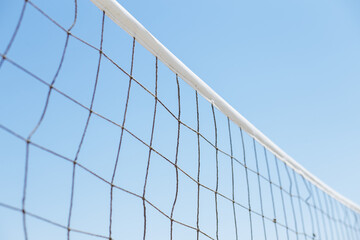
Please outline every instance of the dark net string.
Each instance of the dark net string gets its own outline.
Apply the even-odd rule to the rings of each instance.
[[[299,210],[301,223],[302,227],[302,230],[304,233],[307,232],[305,228],[304,216],[303,212],[303,208],[302,203],[299,198],[298,199],[297,197]],[[296,191],[297,196],[301,195],[300,194],[299,189],[299,185],[297,179],[297,177],[294,170],[292,170],[292,174],[294,181],[294,183]],[[305,240],[308,239],[308,236],[305,235],[303,236]],[[311,224],[313,227],[312,217],[311,215]],[[312,233],[314,232],[312,228]]]
[[[343,207],[346,212],[347,216],[348,216],[347,219],[347,224],[350,230],[352,238],[354,239],[358,239],[357,238],[356,234],[357,236],[356,229],[354,227],[355,219],[352,212],[350,212],[348,211],[350,210],[345,207]],[[350,220],[353,218],[354,218],[354,222]]]
[[[32,217],[67,230],[68,239],[70,239],[70,232],[76,232],[100,238],[112,239],[112,196],[114,189],[123,191],[138,198],[142,199],[144,211],[144,230],[143,239],[146,238],[147,205],[153,208],[170,220],[171,229],[170,240],[173,236],[173,223],[179,224],[197,232],[197,240],[202,236],[212,239],[220,239],[219,230],[219,218],[222,212],[218,212],[218,197],[224,198],[233,208],[233,220],[237,239],[238,235],[235,205],[248,211],[251,239],[254,239],[252,217],[262,218],[263,228],[266,235],[265,221],[272,222],[276,230],[276,235],[278,239],[278,227],[284,228],[289,239],[289,232],[295,234],[297,238],[301,235],[310,239],[324,239],[315,235],[314,230],[310,233],[306,232],[305,227],[299,233],[298,224],[292,227],[288,225],[284,201],[284,195],[290,197],[293,215],[295,215],[293,198],[297,198],[300,207],[302,203],[308,206],[309,211],[321,215],[322,222],[318,223],[318,229],[320,237],[319,225],[323,226],[326,218],[326,224],[333,225],[339,224],[345,231],[348,239],[357,239],[359,233],[358,216],[342,205],[335,201],[333,212],[330,197],[326,195],[329,200],[323,199],[325,208],[317,195],[316,201],[311,188],[318,189],[310,184],[305,185],[310,190],[309,195],[305,200],[297,190],[297,195],[293,194],[293,181],[288,173],[290,184],[290,189],[284,189],[281,184],[280,174],[276,157],[275,159],[280,186],[271,181],[270,173],[268,165],[268,176],[261,175],[258,165],[255,170],[248,167],[246,163],[245,145],[242,130],[240,129],[243,153],[243,163],[233,155],[230,125],[228,121],[229,133],[230,153],[218,148],[218,132],[214,106],[211,105],[214,120],[215,142],[214,144],[200,132],[198,95],[196,91],[197,123],[197,129],[192,128],[180,119],[180,90],[177,75],[176,79],[178,88],[178,102],[179,110],[178,114],[172,113],[169,108],[157,97],[158,61],[156,57],[155,72],[155,92],[150,91],[132,76],[135,42],[134,38],[130,73],[128,73],[102,51],[105,14],[103,12],[100,48],[95,47],[84,40],[72,34],[71,31],[76,22],[77,14],[77,4],[75,0],[75,10],[73,24],[66,29],[49,16],[31,1],[25,1],[15,30],[5,51],[1,56],[0,71],[4,61],[6,61],[31,76],[36,80],[49,87],[48,93],[40,119],[27,138],[23,137],[5,126],[0,124],[1,129],[22,140],[26,143],[25,167],[22,210],[0,202],[0,206],[17,211],[22,212],[25,239],[28,239],[26,217]],[[33,213],[25,211],[28,168],[29,162],[29,154],[32,147],[48,152],[73,164],[73,170],[70,203],[67,226],[57,223]],[[34,73],[26,69],[7,57],[9,51],[20,29],[24,16],[25,8],[30,5],[67,34],[63,50],[58,67],[50,84],[40,78]],[[31,137],[36,133],[46,115],[51,96],[54,91],[76,104],[87,110],[89,114],[83,132],[74,160],[70,159],[40,145],[32,141]],[[109,235],[106,236],[71,228],[71,219],[75,190],[76,168],[81,168],[109,185],[111,198],[110,207]],[[99,59],[92,98],[90,107],[82,105],[75,99],[58,89],[54,85],[65,58],[68,42],[71,37],[99,52]],[[120,128],[121,132],[118,151],[111,182],[106,180],[77,161],[86,133],[89,122],[93,114]],[[122,125],[93,111],[92,107],[94,102],[102,57],[106,58],[121,71],[129,77],[129,83],[125,110]],[[144,145],[149,148],[148,162],[142,196],[134,193],[114,184],[119,153],[121,148],[122,135],[124,131]],[[152,154],[156,154],[175,167],[176,190],[170,216],[146,199],[146,189]],[[136,84],[154,98],[154,111],[150,144],[141,139],[125,127],[126,112],[132,83]],[[176,151],[174,163],[152,147],[155,124],[157,104],[166,110],[172,117],[178,121],[178,130]],[[192,226],[174,219],[174,211],[177,199],[179,174],[183,174],[197,185],[197,213],[196,226]],[[197,135],[198,145],[198,167],[197,178],[195,179],[177,165],[180,130],[182,125]],[[215,149],[216,157],[216,186],[214,190],[200,182],[200,138]],[[216,224],[216,236],[212,237],[200,229],[200,189],[213,192],[215,196]],[[272,193],[274,187],[280,189],[285,223],[279,222],[276,218],[275,202],[272,194],[273,216],[264,216],[261,183],[260,179],[268,182]],[[230,158],[232,175],[232,196],[227,196],[219,191],[219,154],[224,154]],[[236,190],[234,186],[234,164],[239,164],[245,170],[248,199],[247,207],[235,200]],[[248,173],[257,174],[261,206],[261,212],[251,209],[251,203]],[[325,234],[330,234],[331,239],[335,239],[336,228],[329,231],[323,229]],[[254,151],[256,164],[258,164],[256,145]],[[349,219],[352,213],[354,222]],[[338,214],[333,213],[342,211],[342,215]],[[338,204],[340,211],[336,210]],[[311,197],[314,202],[310,202]]]
[[[215,151],[216,169],[216,185],[214,194],[215,198],[215,205],[216,223],[216,239],[218,240],[219,238],[219,222],[218,203],[218,198],[219,180],[219,164],[218,153],[219,155],[218,146],[218,134],[216,118],[214,107],[214,105],[211,105],[212,112],[213,116],[214,126],[215,147]]]
[[[292,192],[293,186],[292,180],[287,166],[284,162],[284,167],[286,171],[288,177],[289,183],[290,200],[292,212],[295,227],[296,235],[296,239],[298,240],[299,238],[298,232],[297,217],[295,212],[294,201]]]
[[[351,232],[348,226],[348,214],[345,208],[341,205],[340,208],[342,211],[343,212],[342,215],[344,219],[344,221],[343,219],[345,227],[346,231],[346,234],[348,239],[353,239],[351,235]]]
[[[323,235],[321,233],[321,227],[320,229],[321,224],[320,220],[319,213],[316,201],[315,200],[315,196],[313,191],[313,187],[310,183],[308,184],[311,194],[312,201],[313,203],[313,207],[315,214],[317,226],[317,232],[318,234],[317,235],[313,234],[320,239],[324,239],[322,237]]]
[[[353,213],[355,218],[355,224],[353,225],[358,226],[360,225],[359,219],[359,216],[357,214]],[[360,238],[360,230],[359,229],[355,229],[357,239],[358,238]]]
[[[325,193],[323,191],[322,194],[324,202],[325,208],[327,215],[326,214],[329,225],[329,227],[331,235],[331,239],[335,239],[334,229],[335,231],[333,224],[333,220],[330,216],[329,207],[327,202],[327,198]]]
[[[132,77],[129,77],[129,81],[128,86],[126,100],[121,128],[120,140],[119,141],[118,147],[115,164],[113,170],[112,178],[111,178],[110,199],[110,206],[109,227],[109,239],[111,240],[112,238],[112,226],[113,206],[113,198],[114,182],[116,174],[119,159],[123,138],[124,130],[126,118],[128,107],[130,96],[131,87],[132,81]],[[133,39],[133,43],[132,48],[130,74],[132,76],[133,71],[133,67],[135,51],[135,44],[136,42],[134,37]]]
[[[315,189],[314,187],[316,196],[318,202],[319,210],[321,217],[322,222],[321,226],[323,227],[323,231],[325,236],[325,239],[329,239],[329,236],[327,222],[325,221],[326,219],[326,214],[323,208],[323,206],[320,198],[319,191],[316,187]]]
[[[158,101],[157,98],[158,78],[158,59],[156,56],[155,61],[155,69],[156,67],[155,74],[155,98],[153,116],[152,127],[150,139],[149,150],[147,165],[146,169],[145,180],[143,190],[143,194],[142,196],[143,200],[144,218],[144,227],[143,240],[147,239],[146,238],[147,216],[146,213],[147,213],[146,208],[146,203],[145,199],[146,193],[146,189],[148,178],[149,171],[150,167],[151,154],[153,149],[152,150],[153,136],[154,138],[155,122],[156,118],[157,106]],[[173,166],[177,167],[176,165]]]
[[[253,139],[253,147],[255,159],[257,175],[258,185],[259,196],[260,202],[261,211],[262,223],[263,229],[264,239],[267,240],[267,236],[266,231],[264,211],[263,204],[262,194],[261,183],[259,170],[259,166],[257,154],[256,143],[255,139]]]
[[[76,168],[77,162],[87,131],[91,117],[93,113],[93,107],[98,83],[101,64],[102,54],[103,38],[104,32],[105,12],[103,12],[102,17],[102,24],[101,33],[100,46],[98,62],[93,91],[90,105],[89,112],[87,119],[81,138],[80,142],[78,146],[76,154],[73,162],[72,177],[70,203],[68,215],[67,234],[67,239],[70,240],[71,222],[73,207],[74,197],[75,193],[74,188],[75,190],[76,172]]]
[[[285,221],[286,231],[287,240],[289,240],[289,230],[287,213],[284,199],[284,195],[283,191],[280,191],[281,195],[281,199],[283,212]],[[275,155],[274,160],[275,158],[275,162],[277,173],[278,179],[280,186],[280,190],[282,190],[283,189],[282,184],[279,168],[278,164],[278,160]]]
[[[6,56],[11,48],[13,43],[15,40],[18,32],[22,23],[25,12],[27,5],[28,2],[26,1],[24,1],[22,9],[16,26],[14,31],[8,44],[5,50],[1,59],[0,60],[0,70],[6,58]],[[25,233],[25,238],[27,238],[27,236]]]
[[[29,239],[28,238],[26,219],[26,212],[25,208],[26,204],[26,194],[27,186],[28,174],[29,158],[29,154],[30,140],[26,140],[26,145],[25,162],[25,166],[24,181],[23,188],[22,207],[22,214],[23,226],[24,236],[25,240]]]
[[[330,208],[332,213],[332,216],[334,216],[335,222],[335,224],[337,235],[336,235],[338,239],[345,239],[345,233],[343,227],[343,225],[338,214],[336,210],[337,201],[332,198],[329,196],[328,196]],[[360,226],[359,224],[358,224],[354,226]]]
[[[350,213],[354,216],[353,217],[354,220],[351,224],[353,232],[354,232],[355,238],[356,239],[360,237],[360,234],[359,229],[358,229],[353,226],[359,226],[358,216],[353,212]]]
[[[340,227],[341,223],[337,220],[334,219],[335,226],[336,230],[336,239],[340,239],[345,237],[343,235],[341,238],[341,232]],[[326,194],[327,199],[328,197],[330,209],[331,211],[331,215],[334,216],[336,215],[334,209],[333,202],[332,198],[327,195]]]
[[[276,222],[277,221],[276,210],[274,196],[273,189],[273,185],[272,183],[270,170],[269,166],[269,162],[267,154],[267,151],[265,147],[264,148],[264,155],[266,164],[267,174],[268,172],[269,185],[271,196],[273,212],[273,216],[274,216],[273,220],[276,237],[277,240],[279,240],[279,236],[278,229]]]
[[[251,211],[252,213],[251,206],[251,200],[249,182],[248,169],[246,161],[246,154],[244,138],[242,129],[240,128],[239,127],[241,138],[241,142],[242,144],[244,168],[246,177],[247,193],[248,210],[249,214],[249,218],[250,234],[251,240],[253,240],[253,231],[252,216]]]
[[[177,166],[178,162],[178,157],[180,141],[180,129],[181,125],[180,120],[181,112],[180,87],[179,82],[178,75],[176,75],[177,90],[178,96],[178,118],[177,135],[177,139],[175,155],[175,164],[176,184],[175,195],[171,211],[170,218],[170,239],[172,240],[173,238],[173,218],[175,207],[177,201],[179,188],[179,174]]]
[[[347,223],[351,233],[351,237],[354,239],[356,239],[356,235],[354,230],[353,223],[351,220],[352,217],[353,219],[352,213],[348,211],[348,209],[344,207],[344,212],[345,210],[348,217],[347,216],[347,221],[348,219]]]
[[[310,217],[311,229],[312,234],[310,238],[311,239],[315,239],[316,236],[315,231],[314,217],[313,215],[312,206],[310,202],[311,197],[311,193],[309,189],[308,183],[302,175],[301,178],[304,185],[308,195],[305,200],[305,204],[307,207],[308,212]],[[296,174],[294,170],[293,173],[295,181],[297,187],[297,191],[298,195],[300,195],[299,192],[298,184],[295,176]],[[301,202],[300,199],[301,198],[298,198],[299,202]]]
[[[355,228],[354,227],[355,220],[352,212],[348,211],[350,210],[346,208],[344,208],[347,212],[349,217],[348,220],[348,225],[351,231],[353,239],[357,239],[356,232]]]
[[[348,230],[346,223],[346,220],[344,220],[345,215],[344,214],[342,210],[342,206],[341,204],[337,204],[337,208],[339,212],[338,215],[341,220],[342,218],[343,223],[342,226],[344,231],[343,233],[345,237],[345,239],[350,239],[350,238]]]
[[[237,220],[235,204],[235,189],[234,164],[234,160],[232,156],[234,155],[233,152],[233,147],[231,131],[230,120],[231,119],[227,118],[228,128],[229,135],[229,139],[231,159],[231,169],[232,193],[232,197],[233,205],[232,203],[234,222],[235,234],[236,240],[238,240],[238,233]]]
[[[197,136],[197,148],[198,152],[197,161],[198,161],[197,168],[197,217],[196,221],[197,235],[197,240],[199,240],[199,233],[200,225],[199,227],[200,220],[199,215],[200,217],[200,187],[201,189],[200,180],[200,171],[201,163],[200,161],[201,157],[200,138],[200,119],[199,110],[198,95],[197,91],[195,91],[196,109],[196,116],[197,128],[196,132]]]

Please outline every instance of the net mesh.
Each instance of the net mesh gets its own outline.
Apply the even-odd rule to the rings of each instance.
[[[0,235],[2,239],[250,239],[360,239],[359,214],[343,205],[320,190],[294,171],[227,118],[136,42],[87,0],[53,2],[29,0],[14,4],[1,43],[0,78],[1,115],[0,124]]]

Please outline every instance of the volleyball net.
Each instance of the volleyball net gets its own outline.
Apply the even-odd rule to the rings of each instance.
[[[1,45],[0,76],[0,237],[6,239],[275,239],[360,239],[360,208],[327,186],[296,162],[251,124],[165,47],[115,0],[82,0],[54,2],[27,0],[11,4],[8,22]]]

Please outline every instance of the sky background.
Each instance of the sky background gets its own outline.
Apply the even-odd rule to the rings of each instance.
[[[360,100],[360,3],[354,0],[308,1],[295,2],[286,0],[270,1],[165,1],[123,1],[122,5],[174,54],[255,126],[309,171],[344,196],[360,205],[360,152],[360,111],[358,107]],[[66,226],[68,218],[72,164],[31,146],[26,210]],[[8,54],[8,58],[35,74],[47,83],[51,82],[56,72],[67,35],[28,3],[20,30]],[[39,120],[48,91],[47,87],[5,60],[0,70],[0,124],[26,138]],[[32,138],[34,142],[73,160],[89,113],[53,90],[44,120]],[[77,169],[72,225],[75,229],[107,235],[109,218],[109,186],[85,171]],[[99,52],[71,37],[69,41],[63,65],[54,86],[89,108],[93,91],[99,57]],[[92,114],[78,161],[105,179],[111,180],[120,134],[120,128]],[[25,143],[5,131],[0,130],[0,202],[21,209],[24,175]],[[122,122],[129,78],[106,59],[102,58],[93,110],[118,124]],[[137,194],[142,195],[148,152],[148,148],[125,132],[120,158],[128,161],[120,161],[115,183]],[[143,214],[142,200],[116,190],[114,210],[114,238],[142,239]],[[148,199],[169,215],[173,202],[175,181],[175,168],[154,153],[149,174]],[[155,99],[134,82],[131,91],[126,127],[147,144],[150,139]],[[126,71],[130,70],[132,38],[106,17],[104,31],[103,51]],[[71,32],[99,49],[102,14],[89,0],[78,0],[77,22]],[[173,163],[177,136],[177,123],[162,106],[158,106],[153,146]],[[180,173],[179,198],[174,217],[194,227],[196,218],[196,201],[197,185]],[[193,132],[181,126],[179,154],[179,166],[195,179],[197,174],[197,137]],[[0,2],[0,54],[4,52],[14,30],[24,1]],[[154,92],[155,58],[140,46],[136,44],[133,76],[149,91]],[[158,96],[175,116],[178,110],[176,76],[159,62]],[[74,1],[57,1],[33,0],[36,5],[66,29],[70,27],[74,17]],[[6,239],[23,239],[22,214],[0,207],[0,233]],[[194,91],[180,79],[181,99],[181,120],[196,130],[196,110]],[[215,189],[215,150],[201,139],[202,158],[201,183]],[[169,239],[169,220],[148,206],[149,228],[148,239]],[[215,228],[213,194],[204,190],[201,194],[201,228],[213,236]],[[58,239],[66,239],[66,230],[28,218],[28,230],[33,239],[47,239],[55,233]],[[215,141],[211,107],[204,99],[200,99],[200,131],[211,143]],[[220,154],[220,191],[231,198],[231,173],[229,157]],[[231,239],[235,233],[227,219],[232,217],[232,205],[221,198],[219,205],[222,218],[220,234],[224,239]],[[294,180],[299,181],[300,194],[305,198],[308,194],[299,177],[289,178],[283,165],[277,174],[274,158],[269,154],[272,177],[279,175],[286,190]],[[216,111],[219,147],[229,154],[230,150],[226,118]],[[236,164],[236,200],[243,205],[247,205],[247,193],[243,168]],[[253,209],[260,211],[257,177],[250,174],[250,185]],[[262,182],[265,214],[272,219],[272,206],[267,182]],[[242,159],[241,141],[239,132],[232,123],[234,157]],[[249,236],[247,212],[238,208],[239,226],[245,239]],[[247,135],[245,142],[249,167],[256,170],[252,140]],[[194,232],[175,224],[178,239],[194,238]],[[262,147],[257,144],[260,173],[267,177]],[[72,232],[72,239],[89,239],[89,237]],[[254,217],[254,228],[261,228],[261,218]],[[280,212],[280,191],[276,190],[275,199]],[[263,231],[257,231],[254,239],[262,239]],[[309,222],[305,222],[306,233],[311,234]],[[285,217],[278,212],[278,221],[283,222]],[[268,235],[274,237],[274,230],[268,228]],[[295,223],[289,218],[289,226],[294,229]],[[283,228],[279,233],[285,240],[285,232]],[[300,217],[297,207],[294,216]],[[290,205],[290,198],[284,202]]]

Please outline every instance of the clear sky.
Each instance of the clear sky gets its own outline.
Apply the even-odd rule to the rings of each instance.
[[[360,205],[360,126],[360,111],[358,105],[360,101],[360,4],[357,0],[249,1],[224,0],[220,2],[183,0],[179,1],[154,0],[150,1],[128,1],[120,3],[172,52],[236,109],[281,148],[321,180],[346,197]],[[27,210],[65,226],[68,222],[70,192],[72,181],[72,164],[34,147],[30,147]],[[28,3],[23,22],[7,57],[48,83],[52,81],[57,70],[67,35]],[[0,69],[0,124],[26,138],[34,128],[41,115],[48,91],[47,87],[5,60]],[[53,90],[44,120],[32,138],[37,143],[70,159],[74,159],[88,114],[86,110]],[[109,221],[109,186],[85,171],[77,169],[72,228],[107,236]],[[99,52],[70,37],[63,65],[54,86],[87,107],[90,105],[99,57]],[[78,161],[108,181],[111,180],[121,129],[97,116],[92,115]],[[0,203],[22,209],[25,153],[25,143],[0,128]],[[99,73],[97,91],[94,100],[94,111],[118,124],[122,123],[129,77],[103,57]],[[148,148],[125,132],[120,158],[129,160],[121,161],[114,183],[142,196],[148,153]],[[142,239],[143,217],[142,200],[116,190],[114,197],[114,212],[125,213],[126,219],[114,213],[114,236]],[[166,214],[170,214],[174,196],[175,169],[154,152],[149,178],[148,199],[160,207]],[[133,83],[126,124],[129,130],[149,144],[155,100],[138,85]],[[99,49],[100,43],[102,14],[89,0],[78,0],[77,20],[71,32]],[[103,51],[126,71],[130,71],[132,39],[107,18],[105,19]],[[177,139],[177,122],[159,105],[155,127],[154,148],[174,162]],[[196,184],[180,174],[179,200],[174,214],[175,218],[194,226],[196,218]],[[0,54],[4,53],[18,20],[24,2],[20,0],[0,1]],[[195,134],[182,126],[179,151],[179,165],[195,179],[197,174],[197,140]],[[134,76],[144,87],[154,92],[155,58],[140,46],[135,45]],[[57,1],[33,0],[36,5],[66,29],[70,27],[74,18],[74,1]],[[163,65],[159,63],[158,95],[176,116],[178,110],[176,77]],[[8,239],[23,239],[22,214],[0,207],[0,235]],[[180,78],[181,100],[181,119],[196,130],[196,112],[194,92]],[[169,221],[148,206],[149,239],[167,239],[169,234]],[[202,182],[215,189],[215,150],[202,142],[203,161]],[[202,206],[210,211],[200,212],[203,230],[213,236],[215,228],[213,194],[203,191]],[[39,240],[57,231],[59,239],[65,239],[68,231],[28,219],[29,234]],[[210,105],[200,98],[201,133],[214,144],[213,118]],[[231,198],[231,179],[229,158],[220,154],[220,191]],[[230,153],[226,118],[217,111],[219,147]],[[241,174],[235,183],[239,192],[236,198],[241,204],[247,205],[245,178]],[[232,125],[235,157],[241,159],[242,153],[239,131]],[[232,216],[232,206],[220,199],[221,216]],[[194,237],[193,231],[174,225],[181,239]],[[220,233],[226,239],[234,235],[233,228],[222,222]],[[265,190],[265,212],[272,218],[269,190]],[[285,169],[279,166],[284,185],[289,184]],[[248,225],[247,214],[238,220],[242,226]],[[72,232],[73,239],[90,239],[80,234]],[[256,169],[253,155],[248,157],[249,165]],[[251,139],[246,139],[248,152],[253,151]],[[260,162],[260,172],[266,175],[265,162]],[[261,220],[254,218],[254,226],[261,227]],[[257,179],[253,177],[250,183],[257,189]],[[249,237],[249,227],[244,227],[244,237]],[[264,156],[258,153],[260,161],[265,161]],[[260,204],[254,202],[255,210]],[[274,161],[270,167],[274,171]],[[290,220],[289,226],[296,224]],[[252,192],[254,199],[259,197]]]

